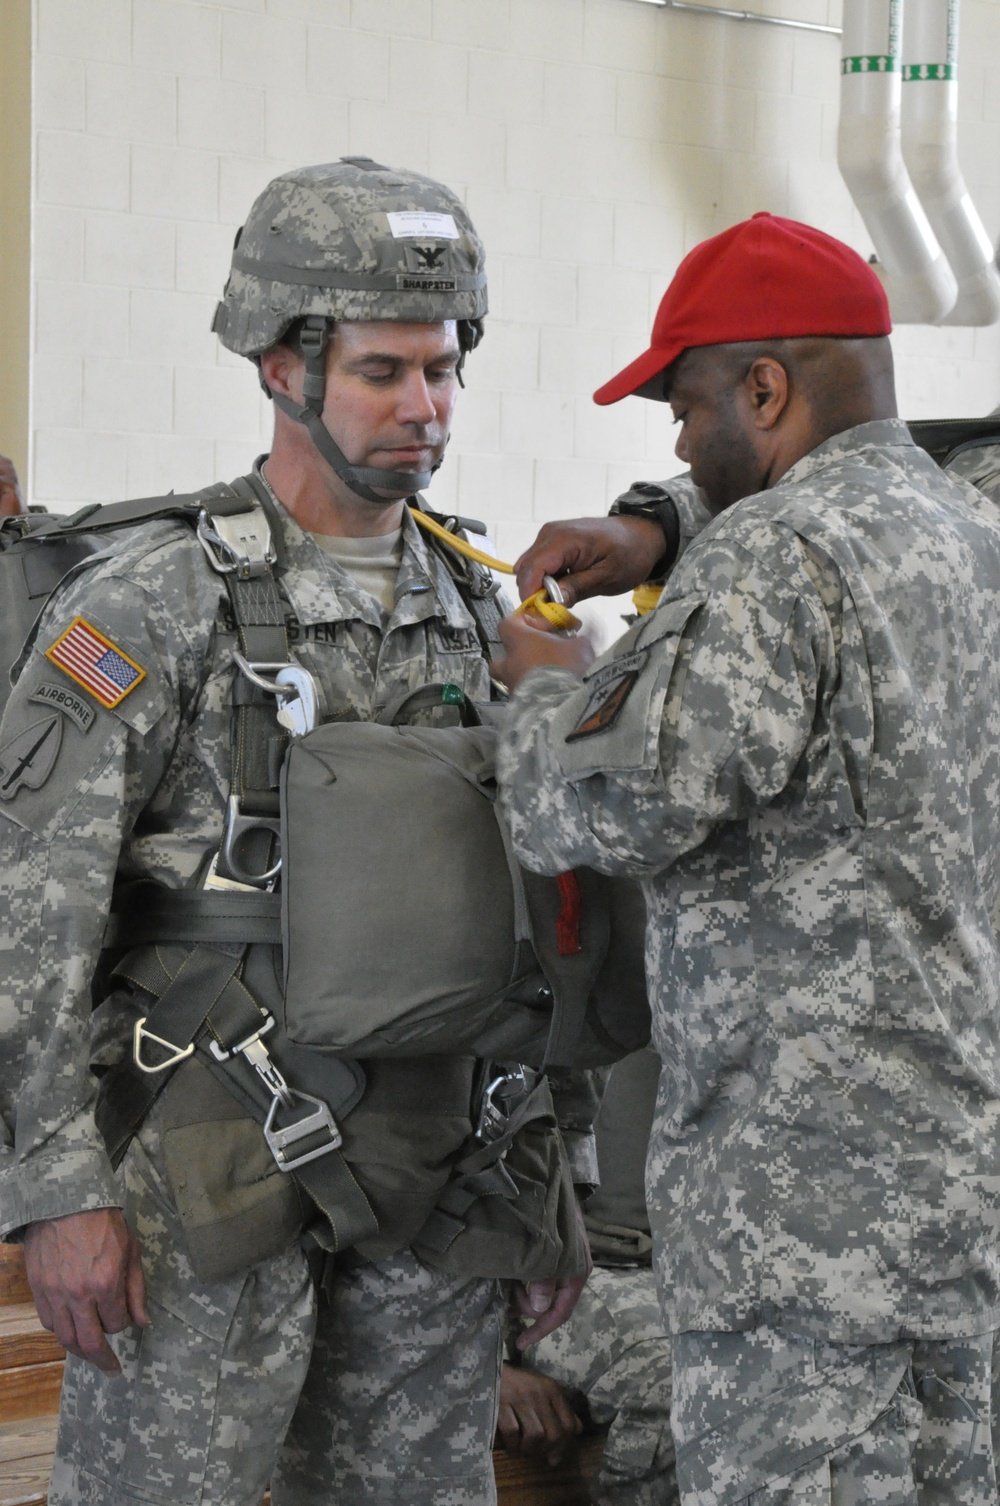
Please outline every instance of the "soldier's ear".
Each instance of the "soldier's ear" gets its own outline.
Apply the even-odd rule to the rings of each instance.
[[[301,401],[301,387],[303,360],[290,347],[277,343],[261,353],[259,359],[262,382],[270,391],[292,397],[297,401]]]
[[[790,385],[788,375],[781,363],[771,356],[761,356],[753,362],[744,382],[744,387],[749,400],[752,417],[755,427],[762,430],[772,429],[787,408],[790,395]]]

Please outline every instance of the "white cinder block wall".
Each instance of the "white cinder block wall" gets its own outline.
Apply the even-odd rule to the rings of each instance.
[[[241,472],[267,443],[270,415],[249,364],[222,351],[208,329],[237,225],[269,176],[299,164],[358,153],[439,176],[463,194],[488,245],[492,312],[484,345],[471,359],[450,453],[430,500],[486,518],[502,551],[512,558],[547,517],[600,510],[627,481],[676,471],[668,409],[635,399],[598,411],[589,393],[644,345],[658,299],[680,257],[697,241],[761,207],[816,223],[867,253],[872,249],[835,168],[839,54],[837,37],[673,12],[628,0],[35,0],[32,499],[68,511],[87,501],[194,487]],[[904,414],[913,417],[985,412],[1000,400],[1000,329],[906,329],[895,336]],[[1000,0],[962,0],[960,140],[964,171],[992,239],[1000,225]],[[746,0],[792,18],[839,25],[839,0]]]

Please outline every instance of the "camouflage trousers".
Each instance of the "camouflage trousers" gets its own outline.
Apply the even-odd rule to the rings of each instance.
[[[672,1419],[682,1506],[972,1506],[997,1506],[1000,1442],[997,1409],[1000,1386],[1000,1335],[991,1333],[965,1339],[904,1341],[871,1347],[840,1346],[763,1327],[747,1333],[685,1333],[674,1338],[674,1387]]]
[[[678,1499],[670,1424],[671,1361],[669,1339],[664,1331],[652,1271],[596,1267],[569,1321],[527,1352],[525,1363],[585,1396],[594,1423],[610,1425],[601,1468],[590,1489],[595,1506],[674,1506]]]
[[[274,1506],[489,1506],[496,1501],[490,1450],[496,1421],[503,1314],[500,1284],[484,1280],[464,1281],[428,1270],[407,1251],[376,1264],[346,1263],[335,1271],[330,1294],[317,1298],[298,1245],[229,1280],[202,1286],[192,1273],[179,1224],[161,1167],[155,1128],[148,1123],[124,1162],[124,1208],[142,1243],[151,1329],[127,1331],[112,1340],[124,1373],[114,1380],[72,1357],[67,1361],[50,1506],[259,1506],[269,1480]]]

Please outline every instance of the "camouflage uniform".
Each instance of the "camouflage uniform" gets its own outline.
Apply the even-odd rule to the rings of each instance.
[[[987,445],[970,445],[948,461],[947,468],[948,472],[976,487],[995,502],[1000,501],[1000,445],[994,444]],[[998,417],[998,428],[1000,428],[1000,417]]]
[[[601,1465],[590,1489],[595,1506],[674,1506],[678,1498],[670,1424],[671,1368],[670,1341],[664,1330],[651,1267],[649,1228],[644,1191],[644,1166],[659,1072],[659,1059],[649,1047],[613,1067],[595,1128],[601,1185],[587,1205],[585,1217],[596,1269],[568,1321],[528,1351],[525,1363],[583,1396],[592,1422],[608,1429]]]
[[[881,1454],[867,1431],[892,1403],[912,1435],[908,1367],[934,1367],[976,1409],[979,1482],[963,1485],[962,1502],[997,1499],[985,1386],[1000,1309],[1000,1026],[997,928],[1000,834],[1000,520],[981,494],[941,474],[898,421],[875,421],[837,435],[800,460],[775,488],[747,498],[715,519],[680,561],[655,612],[639,622],[580,681],[561,669],[535,670],[519,689],[499,759],[503,796],[523,861],[550,873],[578,863],[642,877],[649,913],[647,961],[663,1075],[648,1168],[661,1300],[675,1336],[675,1433],[684,1501],[785,1500],[773,1482],[855,1438],[869,1488],[804,1485],[794,1500],[917,1500],[909,1449]],[[916,1472],[960,1470],[969,1445],[964,1407],[946,1394],[941,1412],[923,1423]],[[741,1476],[737,1418],[772,1447],[766,1467]],[[802,1381],[773,1357],[784,1343],[815,1351]],[[805,1451],[794,1434],[803,1416],[812,1434]],[[939,1432],[945,1411],[956,1421],[947,1440]],[[927,1462],[928,1439],[947,1463]]]
[[[336,1265],[331,1301],[316,1305],[298,1244],[229,1280],[202,1285],[191,1272],[159,1141],[159,1107],[150,1115],[116,1180],[95,1127],[91,1057],[106,1064],[127,1051],[133,1019],[109,1001],[91,1017],[91,985],[116,876],[151,878],[170,888],[198,887],[219,844],[230,768],[233,627],[225,590],[188,527],[160,521],[118,538],[113,549],[78,573],[51,599],[0,731],[0,876],[6,920],[2,1108],[9,1127],[0,1157],[0,1233],[77,1211],[123,1204],[142,1241],[154,1327],[116,1338],[126,1377],[113,1381],[71,1359],[52,1503],[161,1501],[256,1506],[273,1467],[275,1504],[398,1500],[398,1477],[406,1474],[408,1503],[475,1506],[494,1499],[489,1445],[494,1425],[500,1337],[500,1289],[495,1280],[462,1281],[420,1265],[406,1249]],[[483,699],[490,685],[472,620],[445,568],[407,515],[394,612],[384,623],[379,608],[293,520],[282,515],[287,564],[280,577],[292,653],[320,682],[322,716],[370,716],[402,690],[446,680]],[[106,709],[44,656],[78,615],[143,672],[114,709]],[[435,1118],[433,1104],[418,1118],[399,1110],[395,1133],[425,1136],[438,1181],[471,1125]],[[585,1157],[578,1175],[590,1181],[594,1167]]]

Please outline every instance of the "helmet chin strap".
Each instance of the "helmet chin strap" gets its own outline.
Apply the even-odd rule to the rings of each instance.
[[[347,459],[321,418],[325,389],[326,352],[329,336],[327,319],[323,316],[308,316],[301,331],[300,342],[305,362],[304,401],[301,406],[283,394],[270,392],[274,404],[292,420],[306,427],[316,448],[340,479],[354,492],[365,500],[379,505],[388,506],[429,486],[434,471],[408,472],[352,465]],[[375,492],[376,487],[399,493],[400,497],[384,497]]]

